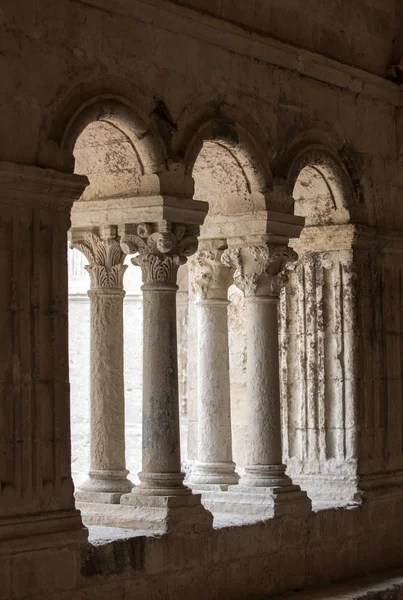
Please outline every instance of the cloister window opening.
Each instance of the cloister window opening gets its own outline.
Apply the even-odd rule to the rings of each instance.
[[[202,493],[203,505],[214,511],[232,510],[233,502],[245,503],[245,496],[236,497],[236,489],[245,494],[250,486],[273,491],[274,506],[247,501],[251,515],[269,516],[287,501],[310,505],[304,489],[320,504],[330,500],[321,482],[332,483],[333,502],[341,503],[354,496],[354,450],[348,437],[348,403],[355,401],[346,394],[344,365],[338,362],[338,344],[349,351],[347,338],[337,316],[340,312],[322,282],[337,290],[335,261],[341,278],[348,257],[311,249],[312,235],[319,240],[327,228],[348,221],[340,168],[312,153],[293,162],[279,197],[267,165],[260,164],[254,144],[242,128],[219,119],[203,125],[183,153],[186,174],[194,180],[194,203],[208,203],[208,212],[198,234],[199,250],[187,261],[183,257],[176,265],[179,293],[175,294],[177,324],[178,404],[180,415],[181,461],[187,477],[180,493]],[[121,224],[121,211],[145,202],[144,187],[151,184],[136,144],[116,123],[100,119],[87,123],[74,141],[75,172],[89,177],[89,185],[73,208],[75,224],[70,233],[70,306],[73,469],[79,502],[118,504],[125,495],[135,502],[133,483],[141,490],[143,474],[152,490],[154,474],[140,472],[147,462],[150,428],[160,428],[153,413],[148,412],[141,429],[142,350],[151,326],[142,327],[141,271],[148,282],[142,247],[157,252],[156,260],[168,265],[175,260],[164,256],[181,238],[185,226],[167,223]],[[294,216],[285,217],[298,235],[304,216],[306,225],[300,237],[285,243],[270,229],[287,194],[294,199]],[[280,353],[277,310],[284,266],[288,273],[280,304]],[[79,360],[85,346],[87,350],[87,373],[91,372],[91,387],[81,373],[86,360]],[[90,448],[89,478],[83,477],[83,458]],[[182,474],[168,473],[174,494]],[[83,273],[83,259],[73,258],[79,251],[88,261]],[[161,290],[170,294],[177,290],[170,284]],[[153,396],[153,385],[149,379],[146,394]],[[232,493],[217,500],[216,491]],[[172,435],[180,437],[172,421]],[[299,254],[297,263],[292,248]]]
[[[90,301],[87,293],[89,286],[89,276],[84,267],[86,261],[82,253],[75,249],[68,248],[69,264],[69,344],[70,366],[72,465],[73,478],[76,489],[84,482],[88,474],[90,462]],[[142,373],[142,300],[140,288],[141,278],[136,269],[132,269],[125,274],[124,327],[124,345],[126,359],[124,363],[125,399],[125,430],[127,467],[135,481],[141,466],[141,412],[142,408],[141,395]],[[125,265],[131,260],[126,258]]]
[[[90,468],[91,427],[90,422],[91,405],[90,396],[91,361],[91,321],[90,299],[87,292],[90,287],[90,279],[87,267],[88,260],[70,238],[68,252],[69,274],[69,333],[71,412],[72,470],[76,491],[86,482]],[[131,143],[118,127],[108,122],[96,121],[88,124],[78,137],[74,147],[75,173],[88,176],[90,184],[78,202],[102,202],[137,189],[140,167],[136,153]],[[127,255],[124,261],[126,267],[123,283],[125,295],[123,304],[124,316],[124,421],[127,469],[133,482],[138,483],[138,473],[141,469],[142,374],[142,350],[143,346],[142,313],[141,271],[130,263],[131,256]],[[186,366],[187,310],[187,270],[185,266],[179,269],[178,278],[179,292],[177,296],[179,385],[182,420],[182,456],[186,462],[187,428]],[[108,425],[104,424],[96,434],[102,437]]]

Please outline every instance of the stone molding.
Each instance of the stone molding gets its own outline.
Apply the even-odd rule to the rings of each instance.
[[[88,179],[84,176],[64,173],[50,169],[46,169],[4,161],[0,161],[0,200],[2,205],[7,204],[13,207],[50,208],[56,212],[70,212],[73,202],[79,199],[88,184]]]
[[[187,257],[191,256],[197,249],[199,227],[195,225],[189,225],[181,223],[173,223],[166,221],[155,223],[143,223],[125,226],[121,241],[122,250],[128,254],[139,253],[131,261],[135,266],[140,266],[142,273],[143,284],[161,284],[176,285],[176,279],[179,266],[186,263]]]
[[[162,221],[174,223],[186,223],[199,226],[203,223],[208,211],[208,203],[206,202],[184,197],[167,195],[152,195],[142,196],[137,194],[120,197],[105,198],[101,200],[81,201],[74,204],[71,214],[72,227],[89,228],[97,227],[100,223],[117,225],[123,231],[145,221],[157,223]]]
[[[282,288],[285,284],[287,279],[287,275],[286,271],[289,265],[298,258],[296,254],[289,246],[269,244],[261,245],[232,248],[225,250],[221,258],[222,263],[227,266],[235,268],[234,277],[234,284],[247,296],[264,295],[278,297]]]
[[[70,247],[77,249],[83,253],[89,263],[85,268],[90,275],[91,283],[91,290],[123,290],[123,277],[127,266],[123,264],[125,255],[120,246],[119,241],[116,235],[116,227],[111,226],[100,228],[99,232],[91,231],[83,231],[75,229],[70,230]]]

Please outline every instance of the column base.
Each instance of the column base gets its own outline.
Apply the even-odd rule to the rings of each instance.
[[[89,474],[89,478],[81,485],[75,493],[76,502],[84,503],[119,504],[121,495],[131,491],[134,485],[127,477],[129,471],[125,470],[92,470]]]
[[[274,465],[246,465],[244,474],[240,479],[239,484],[245,487],[272,488],[282,486],[287,486],[292,485],[292,481],[286,474],[286,466],[282,464],[278,464]]]
[[[285,473],[285,465],[250,465],[245,468],[245,474],[240,480],[238,485],[230,486],[227,492],[209,491],[202,492],[202,501],[204,506],[214,512],[223,512],[264,519],[290,514],[299,515],[306,514],[311,511],[311,501],[306,494],[298,485],[294,485],[291,480]]]
[[[121,496],[121,505],[106,505],[102,506],[89,503],[79,504],[86,524],[114,527],[129,528],[161,534],[166,533],[197,533],[212,529],[213,517],[202,505],[200,495],[172,496],[158,496],[139,493],[131,493]]]
[[[191,495],[192,490],[183,483],[186,474],[182,472],[170,473],[160,473],[140,472],[138,475],[140,480],[140,484],[132,488],[132,494],[135,495],[140,494],[148,496],[159,496],[170,497]]]
[[[235,485],[239,482],[239,477],[235,470],[235,463],[231,462],[203,463],[197,462],[192,472],[188,482],[192,490],[202,491],[205,490],[226,491],[230,485]]]
[[[298,516],[308,514],[311,510],[311,502],[306,493],[300,490],[299,486],[290,485],[276,488],[250,487],[238,485],[231,488],[226,492],[206,491],[202,492],[202,503],[206,508],[214,513],[224,513],[252,517],[260,520],[264,520],[285,515],[294,515]]]

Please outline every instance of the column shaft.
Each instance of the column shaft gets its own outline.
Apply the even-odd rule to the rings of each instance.
[[[229,362],[227,300],[211,299],[199,300],[198,307],[198,336],[199,340],[198,349],[198,461],[191,478],[192,482],[200,484],[215,484],[227,486],[238,482],[238,476],[234,473],[235,465],[232,460],[232,445],[230,391]]]
[[[143,326],[144,338],[143,361],[143,448],[142,471],[139,475],[141,481],[140,488],[158,488],[161,494],[188,491],[182,484],[184,475],[181,471],[178,390],[177,349],[176,314],[176,285],[152,283],[143,285]]]
[[[124,387],[123,366],[124,357],[123,344],[123,306],[124,292],[119,290],[114,291],[102,290],[89,290],[91,305],[91,466],[90,477],[94,485],[88,487],[102,491],[127,491],[132,488],[126,478],[125,447]],[[89,486],[81,486],[83,490]]]
[[[247,371],[248,421],[250,436],[248,461],[249,465],[280,465],[282,461],[279,379],[278,330],[277,317],[278,299],[271,297],[250,296],[246,301],[247,342]]]

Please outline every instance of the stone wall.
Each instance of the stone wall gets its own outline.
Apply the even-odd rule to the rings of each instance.
[[[0,295],[2,305],[1,422],[0,550],[1,598],[54,600],[104,598],[188,598],[234,598],[266,596],[400,564],[402,552],[401,339],[401,199],[403,184],[401,119],[402,93],[398,85],[383,78],[387,64],[400,54],[399,44],[391,42],[402,21],[393,18],[394,2],[354,1],[351,13],[336,3],[271,3],[268,15],[257,2],[199,4],[198,8],[220,13],[217,19],[168,0],[6,1],[0,11],[1,43],[0,80],[7,82],[0,92],[0,256],[6,284]],[[326,247],[316,248],[319,261],[296,267],[289,288],[317,294],[314,308],[310,296],[289,323],[291,336],[308,312],[315,318],[293,339],[320,363],[324,347],[333,361],[321,382],[309,361],[285,358],[304,373],[293,384],[309,383],[306,393],[295,394],[287,376],[286,449],[294,469],[318,476],[319,467],[335,466],[348,478],[352,436],[349,409],[353,392],[348,390],[349,348],[352,322],[340,318],[341,306],[350,299],[340,288],[351,275],[335,257],[319,256],[335,249],[352,254],[355,292],[354,349],[356,376],[357,485],[361,486],[353,508],[312,511],[272,518],[257,523],[250,515],[216,517],[215,528],[208,526],[212,517],[189,495],[205,522],[198,532],[190,517],[186,535],[178,531],[181,519],[171,521],[172,533],[94,531],[89,546],[79,512],[75,510],[70,474],[69,396],[68,381],[66,236],[72,219],[103,219],[113,233],[132,222],[130,200],[139,199],[150,208],[141,221],[165,221],[167,211],[177,225],[207,205],[191,200],[208,200],[212,207],[201,235],[224,236],[228,224],[261,240],[267,235],[283,244],[297,212],[311,218],[314,200],[327,194],[309,197],[310,209],[304,213],[299,197],[294,204],[293,191],[307,153],[309,167],[324,170],[328,184],[342,172],[348,185],[340,188],[345,203],[334,217],[343,228],[326,237]],[[243,301],[231,291],[231,323],[235,459],[242,463],[249,431],[245,423]],[[76,147],[77,168],[89,175],[91,181],[74,173],[74,143],[90,121],[108,122],[109,132],[103,140],[100,165],[78,155],[94,147],[89,128],[84,146]],[[109,129],[120,126],[137,151],[120,155]],[[197,414],[189,402],[189,459],[193,459]],[[316,447],[322,452],[320,466],[302,453]],[[127,417],[137,428],[135,402],[129,402]],[[308,414],[308,428],[300,436],[298,419]],[[326,170],[330,159],[339,167],[335,175]],[[235,23],[242,20],[250,28],[264,33],[247,31]],[[330,404],[336,389],[343,404]],[[187,328],[193,333],[194,317],[190,311]],[[136,366],[129,347],[129,370]],[[188,365],[194,367],[195,355],[189,352]],[[332,304],[321,301],[324,288]],[[88,204],[79,200],[86,187]],[[182,376],[187,368],[184,356],[180,368]],[[311,345],[313,326],[319,338]],[[131,146],[119,135],[119,146]],[[105,198],[100,180],[108,184]],[[129,371],[127,381],[137,381]],[[328,418],[319,422],[319,411]]]
[[[165,600],[184,600],[189,597],[189,589],[194,600],[217,599],[224,597],[229,600],[252,598],[264,599],[288,591],[296,591],[307,586],[328,584],[337,580],[346,579],[392,567],[401,568],[402,542],[400,532],[402,521],[402,497],[388,494],[374,504],[348,510],[332,509],[313,513],[305,519],[283,517],[253,524],[234,520],[216,520],[215,530],[206,535],[198,534],[155,536],[146,536],[140,532],[134,537],[131,531],[100,528],[94,528],[91,533],[90,544],[79,551],[68,546],[59,551],[39,550],[35,552],[14,554],[13,559],[6,557],[1,561],[3,598],[32,598],[36,600],[72,600],[119,599],[133,596],[142,600],[161,597]]]
[[[302,3],[297,0],[278,0],[268,3],[255,0],[246,3],[234,2],[230,0],[175,0],[178,4],[195,8],[201,11],[216,15],[221,19],[239,23],[249,30],[257,30],[273,36],[281,40],[307,48],[343,62],[353,64],[385,76],[387,66],[391,58],[392,45],[396,59],[400,59],[397,39],[398,23],[396,15],[400,13],[399,3],[392,0],[375,1],[371,0],[345,2],[337,0],[331,0],[327,2],[306,2]]]

